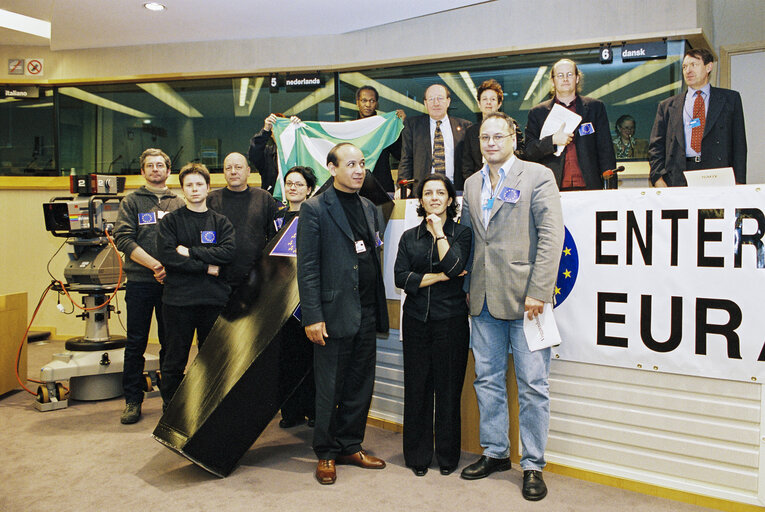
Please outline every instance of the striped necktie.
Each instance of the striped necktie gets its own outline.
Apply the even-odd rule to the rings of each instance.
[[[434,134],[434,140],[432,160],[434,172],[441,174],[446,174],[444,141],[443,136],[440,126],[443,121],[437,120],[436,123],[436,128]]]

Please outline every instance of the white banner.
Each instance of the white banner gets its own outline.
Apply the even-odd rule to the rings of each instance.
[[[567,229],[556,294],[555,316],[564,342],[554,349],[554,357],[566,360],[689,375],[747,381],[765,380],[765,305],[761,296],[765,290],[765,248],[762,241],[765,230],[765,196],[758,185],[717,188],[639,189],[562,193],[564,220]]]

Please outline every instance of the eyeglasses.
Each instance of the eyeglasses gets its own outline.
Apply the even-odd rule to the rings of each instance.
[[[240,171],[241,171],[245,169],[245,166],[241,165],[236,165],[232,166],[226,166],[223,170],[229,172],[233,170]]]
[[[576,75],[572,72],[569,72],[565,73],[565,74],[561,72],[554,75],[556,78],[561,79],[566,78],[570,79],[574,77]]]
[[[443,103],[448,99],[443,96],[437,96],[435,97],[428,98],[424,101],[431,104],[439,103]]]
[[[479,138],[481,143],[486,144],[493,140],[496,144],[500,144],[507,138],[511,136],[510,134],[497,134],[495,135],[481,135]]]
[[[285,187],[288,188],[294,188],[292,187],[299,189],[308,186],[304,183],[288,181],[287,181],[285,183]]]

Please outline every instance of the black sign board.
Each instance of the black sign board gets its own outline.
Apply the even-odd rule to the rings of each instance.
[[[630,44],[625,44],[621,49],[622,61],[626,62],[652,59],[667,58],[667,46],[665,41],[659,42],[649,42]]]
[[[40,97],[40,88],[36,86],[17,86],[15,87],[7,87],[3,88],[3,92],[2,97],[5,98],[32,99],[36,99]]]
[[[314,90],[324,86],[323,80],[318,72],[316,73],[288,74],[285,83],[287,92],[295,91]]]

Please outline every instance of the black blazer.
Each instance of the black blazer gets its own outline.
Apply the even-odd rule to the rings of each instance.
[[[591,122],[596,132],[581,137],[576,130],[573,142],[576,146],[578,161],[587,189],[598,190],[603,188],[602,172],[617,167],[605,105],[595,98],[576,96],[576,110],[582,117],[582,124]],[[554,98],[536,106],[529,111],[527,126],[525,132],[526,159],[543,164],[552,170],[559,188],[562,182],[565,153],[558,157],[554,156],[555,146],[552,142],[552,135],[539,139],[541,129],[554,103]]]
[[[332,186],[320,195],[310,198],[301,204],[297,233],[297,275],[303,325],[307,326],[324,321],[330,337],[347,337],[356,334],[362,321],[359,289],[358,261],[353,234],[344,210]],[[386,332],[389,328],[384,284],[381,272],[378,272],[376,288],[377,300],[376,328],[377,332]],[[379,212],[372,202],[364,197],[360,197],[372,241],[382,237],[383,227]],[[380,268],[380,248],[369,248]]]
[[[430,117],[425,115],[406,118],[401,136],[402,143],[401,156],[398,172],[398,180],[415,178],[419,185],[427,175],[431,174],[432,166],[432,146],[430,138]],[[463,119],[449,116],[449,121],[452,131],[454,143],[454,185],[457,190],[463,190],[464,178],[462,174],[462,155],[466,130],[472,123]]]
[[[483,157],[481,152],[479,139],[481,122],[470,126],[466,131],[461,168],[463,177],[464,181],[465,180],[483,167]]]
[[[747,146],[742,104],[739,93],[733,90],[711,87],[709,102],[709,111],[706,118],[701,150],[701,168],[733,167],[736,181],[740,184],[746,184],[746,170]],[[688,184],[683,173],[686,169],[685,136],[683,122],[683,112],[686,90],[679,94],[665,100],[659,104],[651,134],[648,152],[650,167],[650,179],[653,184],[662,177],[669,186],[683,186]]]

